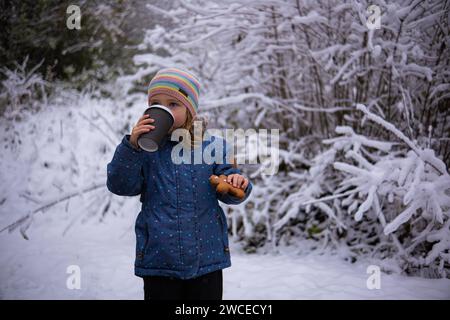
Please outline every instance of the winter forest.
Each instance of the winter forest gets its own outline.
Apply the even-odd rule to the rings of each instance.
[[[139,197],[119,197],[106,189],[106,168],[123,136],[127,135],[147,106],[147,85],[160,68],[176,66],[195,72],[201,83],[199,114],[207,120],[207,128],[255,130],[279,130],[277,173],[266,174],[267,159],[255,156],[252,162],[238,165],[253,184],[252,195],[239,206],[222,205],[227,217],[233,266],[224,270],[224,299],[418,299],[450,299],[450,0],[304,0],[74,1],[0,1],[0,150],[0,299],[46,298],[69,299],[141,299],[142,283],[132,272],[135,245],[134,224],[140,206]],[[75,265],[81,269],[81,290],[67,289],[68,267]],[[380,289],[370,290],[370,266],[380,269]],[[70,5],[79,6],[81,18],[73,21]],[[252,151],[239,149],[238,155]]]

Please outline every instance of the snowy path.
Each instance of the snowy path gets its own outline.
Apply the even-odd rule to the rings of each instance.
[[[64,237],[60,236],[65,225],[56,226],[51,222],[41,217],[41,221],[32,227],[29,233],[30,241],[24,241],[18,233],[0,235],[0,298],[5,299],[23,298],[28,299],[142,299],[142,280],[133,275],[134,231],[123,227],[129,223],[130,218],[110,218],[106,223],[75,226]],[[232,267],[224,270],[224,299],[401,299],[446,299],[450,299],[450,280],[443,279],[433,280],[381,274],[381,290],[369,290],[366,286],[366,267],[363,263],[354,265],[341,261],[337,257],[310,255],[298,256],[287,254],[247,255],[239,251],[238,246],[232,246]],[[81,269],[81,290],[71,290],[66,287],[68,265],[78,265]]]

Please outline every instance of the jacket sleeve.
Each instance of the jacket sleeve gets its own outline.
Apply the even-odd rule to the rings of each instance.
[[[227,161],[228,157],[228,154],[233,151],[229,148],[224,139],[223,141],[224,149],[222,163],[214,165],[214,174],[219,176],[223,174],[227,176],[231,174],[238,174],[242,175],[241,171],[231,163]],[[244,190],[245,194],[244,198],[240,199],[229,194],[223,194],[217,193],[218,199],[224,203],[228,204],[235,205],[239,204],[245,201],[249,196],[252,190],[252,183],[249,181],[248,187]]]
[[[143,153],[142,149],[137,149],[129,142],[130,135],[128,134],[123,137],[121,142],[116,149],[112,161],[107,164],[107,180],[106,184],[109,191],[117,195],[126,196],[134,196],[140,194],[143,188],[144,179],[143,172]]]

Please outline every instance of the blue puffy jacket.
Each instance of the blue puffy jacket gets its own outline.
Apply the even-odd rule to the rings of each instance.
[[[246,187],[244,200],[228,195],[217,194],[209,182],[210,175],[240,173],[240,170],[226,163],[227,144],[220,137],[224,147],[222,164],[186,164],[188,163],[176,164],[171,160],[171,149],[179,142],[170,140],[170,135],[166,136],[159,150],[152,153],[134,148],[129,141],[130,135],[126,134],[116,149],[112,160],[107,166],[107,188],[116,195],[129,196],[141,195],[140,200],[142,204],[141,210],[137,217],[135,226],[136,242],[135,275],[141,277],[148,275],[157,275],[170,276],[182,279],[188,279],[231,266],[228,236],[227,220],[218,200],[228,204],[239,204],[247,199],[252,189],[251,183]],[[203,150],[211,141],[203,141],[202,146]]]

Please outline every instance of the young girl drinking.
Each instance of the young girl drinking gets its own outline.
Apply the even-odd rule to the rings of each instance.
[[[107,187],[114,194],[125,196],[140,195],[142,206],[135,223],[136,241],[135,275],[144,279],[144,299],[207,299],[222,300],[223,282],[222,269],[231,266],[226,217],[218,201],[228,204],[238,204],[246,200],[251,193],[252,185],[229,159],[229,151],[224,139],[212,137],[211,141],[194,141],[193,126],[198,107],[200,84],[196,77],[189,71],[177,68],[166,68],[159,71],[150,82],[148,93],[148,105],[158,104],[169,108],[174,116],[174,124],[156,152],[147,152],[138,147],[137,140],[140,135],[155,128],[157,123],[146,115],[142,116],[132,130],[131,134],[126,134],[116,149],[112,160],[107,166]],[[193,140],[189,141],[193,160],[196,146],[204,149],[211,143],[223,142],[219,160],[209,164],[204,161],[183,163],[173,161],[172,150],[180,142],[171,140],[172,132],[179,128],[188,129]],[[209,176],[214,175],[227,175],[227,182],[244,190],[245,196],[241,199],[228,194],[216,193],[215,189],[209,182]]]

